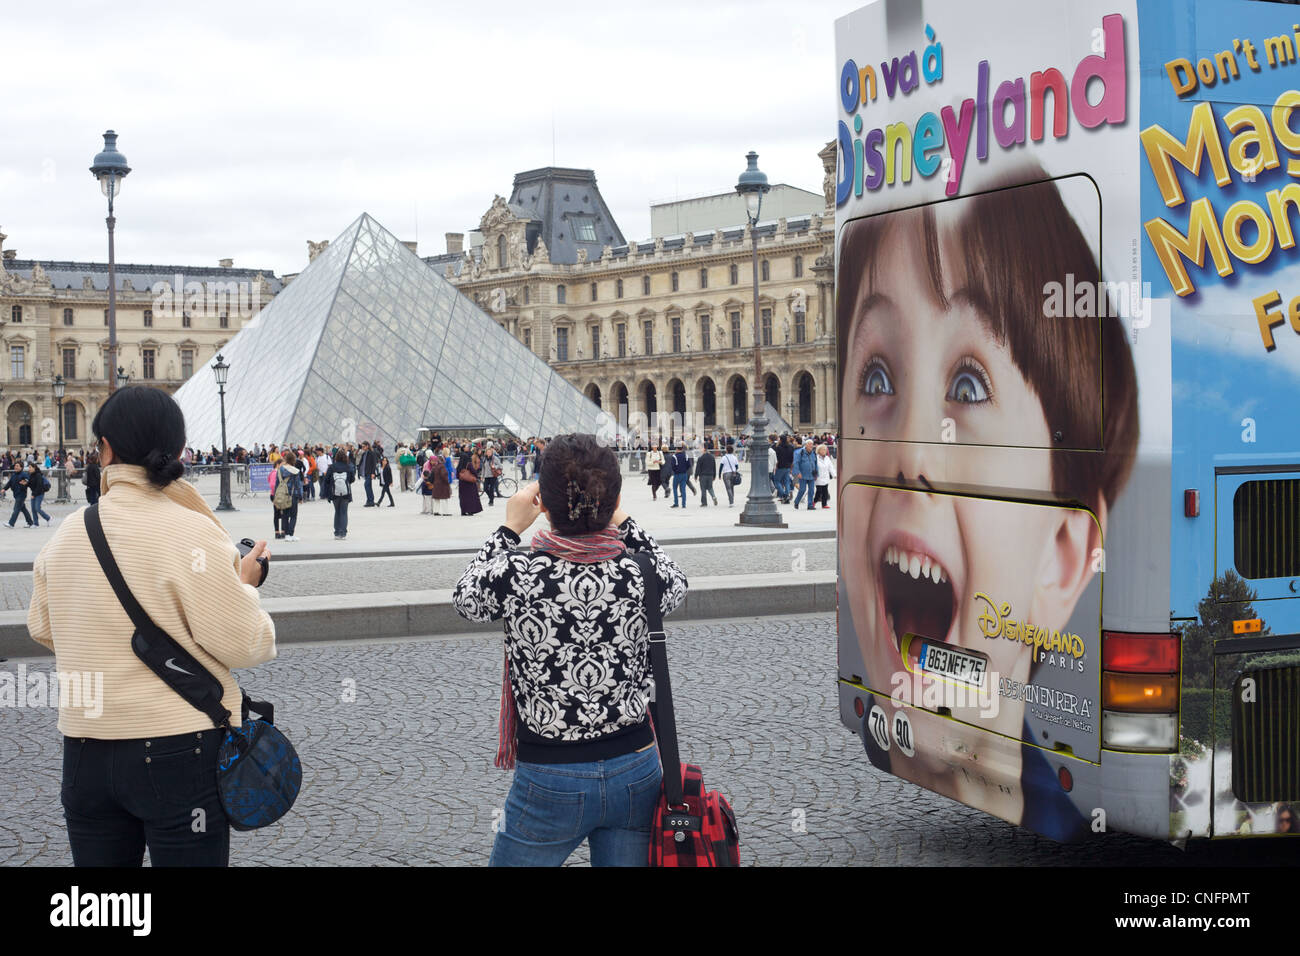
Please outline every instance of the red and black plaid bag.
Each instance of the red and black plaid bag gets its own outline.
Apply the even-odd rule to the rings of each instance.
[[[648,864],[655,867],[722,867],[739,865],[739,840],[735,815],[727,799],[718,790],[705,791],[701,768],[680,762],[670,681],[668,672],[658,578],[653,572],[651,555],[643,552],[636,555],[646,586],[646,607],[649,623],[650,658],[653,671],[655,694],[651,706],[653,722],[664,772],[663,788],[653,817]]]

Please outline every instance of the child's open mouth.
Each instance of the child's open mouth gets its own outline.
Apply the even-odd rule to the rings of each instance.
[[[955,616],[955,597],[948,573],[934,557],[923,553],[913,552],[891,545],[885,551],[881,579],[883,604],[895,649],[901,653],[901,637],[909,633],[934,642],[945,642]],[[913,669],[920,652],[920,643],[915,641],[908,650]]]

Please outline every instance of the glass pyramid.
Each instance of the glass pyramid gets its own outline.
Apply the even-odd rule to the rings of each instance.
[[[502,426],[521,438],[574,432],[613,433],[613,420],[373,219],[363,213],[220,351],[230,368],[226,389],[227,440],[231,445],[379,440],[389,449],[401,440],[414,440],[420,427]],[[174,395],[185,415],[188,444],[198,448],[221,447],[219,394],[210,365],[199,369]]]

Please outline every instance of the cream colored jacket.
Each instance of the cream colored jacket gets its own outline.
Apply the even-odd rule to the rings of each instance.
[[[142,467],[115,463],[102,470],[99,511],[106,538],[126,583],[151,619],[200,661],[224,686],[223,704],[232,713],[232,725],[239,725],[241,694],[230,669],[251,667],[276,657],[274,624],[260,606],[257,590],[238,578],[239,552],[203,498],[186,480],[176,480],[162,490],[150,484]],[[67,736],[106,739],[157,737],[210,729],[211,721],[172,690],[134,655],[130,643],[135,627],[117,599],[94,554],[84,525],[84,508],[68,516],[36,558],[28,628],[34,640],[55,652],[57,672],[84,676],[86,688],[95,686],[95,675],[102,675],[101,701],[90,707],[85,700],[60,699],[59,730]]]

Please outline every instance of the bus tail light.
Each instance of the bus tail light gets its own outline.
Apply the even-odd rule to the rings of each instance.
[[[1176,751],[1178,742],[1178,722],[1181,652],[1180,637],[1175,634],[1145,634],[1102,632],[1102,746],[1108,749],[1151,753]]]

